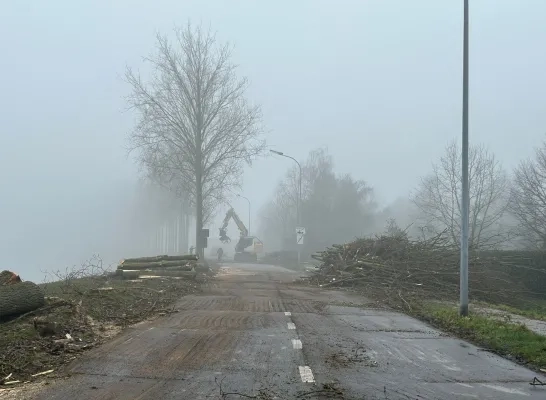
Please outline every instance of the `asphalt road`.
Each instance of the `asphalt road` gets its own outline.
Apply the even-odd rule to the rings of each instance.
[[[373,307],[365,299],[342,292],[297,287],[291,284],[298,274],[282,268],[270,266],[229,264],[224,267],[216,280],[201,294],[181,298],[177,307],[181,312],[132,327],[107,344],[89,352],[71,366],[72,376],[48,386],[33,399],[191,399],[244,399],[239,394],[261,399],[443,399],[546,399],[546,390],[528,385],[535,373],[462,341],[448,336],[404,315]]]

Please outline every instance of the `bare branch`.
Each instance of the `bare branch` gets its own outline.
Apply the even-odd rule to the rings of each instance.
[[[535,149],[535,158],[521,162],[514,172],[514,181],[511,193],[511,199],[509,209],[512,214],[519,221],[518,233],[524,240],[528,247],[543,249],[546,247],[546,141],[541,148]]]
[[[484,146],[476,146],[470,148],[469,161],[470,203],[470,246],[475,249],[494,246],[506,239],[500,223],[507,207],[508,193],[509,188],[507,175],[500,164],[490,152]],[[460,198],[461,188],[461,162],[460,153],[456,142],[452,142],[446,148],[446,152],[438,164],[433,165],[433,170],[432,174],[422,179],[418,189],[412,200],[421,212],[420,219],[428,227],[437,232],[447,230],[453,244],[458,244],[460,240],[461,204]]]
[[[152,74],[145,84],[140,76],[128,67],[125,78],[133,90],[128,99],[129,106],[137,112],[137,123],[129,138],[132,150],[138,150],[140,163],[150,177],[179,196],[187,198],[196,209],[198,233],[205,222],[213,215],[218,205],[223,202],[227,191],[239,187],[244,165],[263,153],[265,145],[261,137],[261,112],[259,107],[249,104],[244,96],[249,82],[244,78],[237,78],[235,65],[231,63],[231,46],[218,44],[214,33],[189,24],[185,27],[175,29],[175,39],[171,42],[166,36],[158,35],[155,53],[144,60],[151,66]]]

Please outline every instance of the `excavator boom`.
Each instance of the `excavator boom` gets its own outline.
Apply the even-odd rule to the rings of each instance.
[[[227,236],[227,232],[226,230],[230,219],[233,219],[237,226],[240,232],[240,237],[244,237],[248,236],[248,230],[240,218],[236,213],[233,208],[230,208],[226,214],[221,228],[220,229],[220,240],[224,243],[228,243],[232,240]]]
[[[246,261],[257,262],[257,252],[262,252],[261,241],[254,237],[248,236],[249,233],[247,228],[232,207],[227,212],[220,230],[220,240],[224,243],[228,243],[232,241],[227,235],[227,227],[230,219],[233,219],[240,232],[240,237],[235,247],[235,261]],[[253,250],[249,252],[244,250],[253,245]],[[261,244],[259,246],[255,243]]]

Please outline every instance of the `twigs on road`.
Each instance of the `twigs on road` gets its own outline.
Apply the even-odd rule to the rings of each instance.
[[[546,386],[546,382],[544,382],[540,380],[536,377],[535,376],[532,382],[530,382],[530,385],[535,386]]]

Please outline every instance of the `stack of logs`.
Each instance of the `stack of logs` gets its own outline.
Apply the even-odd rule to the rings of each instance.
[[[146,257],[126,259],[121,261],[117,268],[117,274],[126,279],[136,279],[145,276],[171,276],[178,277],[195,278],[199,268],[198,263],[198,257],[195,255],[184,255],[174,256],[161,255],[153,257]]]

